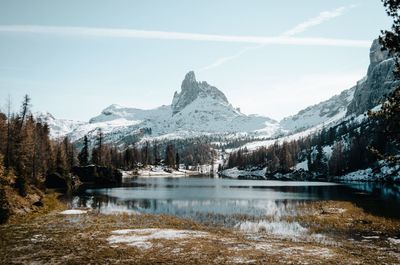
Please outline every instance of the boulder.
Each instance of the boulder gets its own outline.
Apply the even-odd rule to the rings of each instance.
[[[119,185],[122,181],[122,174],[119,170],[109,167],[100,166],[94,165],[89,165],[87,166],[77,166],[72,168],[73,174],[79,177],[79,180],[83,183],[98,185]]]

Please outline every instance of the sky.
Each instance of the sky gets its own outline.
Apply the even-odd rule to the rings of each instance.
[[[55,1],[51,0],[0,0],[0,108],[4,109],[8,97],[17,110],[24,94],[30,94],[33,111],[49,112],[57,118],[87,121],[111,104],[147,109],[170,104],[175,91],[180,91],[180,86],[186,72],[194,70],[198,81],[206,81],[223,91],[232,104],[246,114],[258,114],[278,119],[291,115],[308,106],[318,103],[355,85],[366,73],[369,62],[369,48],[373,40],[379,36],[380,30],[390,28],[391,22],[379,0],[301,0],[190,0],[84,0]]]

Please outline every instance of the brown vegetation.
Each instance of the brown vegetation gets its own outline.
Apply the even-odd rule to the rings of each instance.
[[[81,215],[62,215],[55,211],[46,214],[34,215],[29,218],[15,219],[8,224],[0,226],[0,261],[7,264],[27,264],[33,262],[59,264],[198,264],[302,264],[344,264],[400,264],[400,249],[382,237],[369,241],[362,238],[351,240],[347,223],[351,222],[351,230],[370,235],[370,230],[380,234],[391,235],[399,228],[399,222],[369,215],[353,205],[345,202],[317,202],[304,207],[305,216],[298,220],[316,232],[329,233],[329,238],[333,243],[320,242],[309,240],[289,240],[270,235],[261,231],[255,234],[247,234],[233,229],[205,226],[193,221],[160,215],[104,215],[93,212]],[[138,229],[141,228],[173,229],[206,232],[204,237],[169,239],[151,239],[152,247],[146,249],[122,243],[110,244],[107,239],[112,235],[112,231],[120,229]]]

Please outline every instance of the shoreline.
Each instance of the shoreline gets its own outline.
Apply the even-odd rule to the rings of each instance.
[[[400,240],[397,235],[400,230],[400,221],[371,215],[364,212],[352,203],[337,201],[319,201],[306,204],[302,215],[284,218],[280,221],[288,224],[304,236],[291,238],[278,234],[271,234],[269,225],[276,226],[274,219],[257,220],[245,219],[240,226],[229,228],[221,226],[211,226],[175,216],[150,214],[100,214],[93,210],[84,209],[66,210],[68,204],[60,202],[50,211],[29,214],[24,217],[13,219],[8,223],[0,226],[0,260],[8,263],[17,262],[25,265],[31,262],[62,264],[67,263],[82,264],[90,262],[99,263],[112,263],[119,261],[123,264],[149,264],[156,263],[179,264],[241,264],[245,263],[296,264],[307,262],[314,264],[337,264],[338,259],[347,264],[375,264],[385,262],[391,264],[400,264]],[[297,228],[296,223],[305,229]]]
[[[232,179],[252,180],[291,181],[311,181],[309,182],[317,181],[341,183],[359,182],[372,183],[377,183],[400,184],[400,175],[393,176],[391,175],[383,175],[383,173],[373,173],[371,169],[360,170],[348,173],[342,176],[332,176],[316,175],[309,171],[300,169],[286,174],[278,173],[270,175],[266,175],[266,168],[259,168],[255,167],[253,168],[239,169],[235,167],[218,172],[219,177],[223,178]]]

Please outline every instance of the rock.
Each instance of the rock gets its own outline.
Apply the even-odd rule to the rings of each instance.
[[[59,174],[57,173],[53,173],[51,174],[50,174],[46,177],[45,184],[46,187],[52,189],[59,189],[65,191],[69,189],[70,185],[70,183],[67,178],[65,178]]]
[[[329,179],[324,175],[317,175],[314,173],[303,169],[299,169],[288,173],[283,174],[278,172],[279,173],[270,173],[266,174],[266,179],[269,180],[293,181],[328,181]]]
[[[186,75],[182,83],[181,88],[181,92],[179,93],[175,92],[172,103],[173,114],[177,113],[199,97],[207,97],[207,96],[225,103],[229,103],[226,97],[223,92],[216,88],[210,85],[206,82],[197,82],[193,71],[189,71]]]
[[[47,176],[45,182],[45,186],[48,188],[53,189],[57,189],[64,192],[67,191],[76,190],[79,185],[80,185],[80,181],[78,177],[73,175],[69,175],[64,177],[57,173],[52,173]]]
[[[373,43],[370,50],[370,63],[366,78],[365,78],[357,83],[356,88],[352,102],[348,105],[347,115],[355,114],[359,115],[381,103],[389,93],[393,91],[400,83],[399,81],[395,80],[393,71],[395,68],[395,64],[394,60],[387,51],[382,51],[378,40],[376,39]]]

